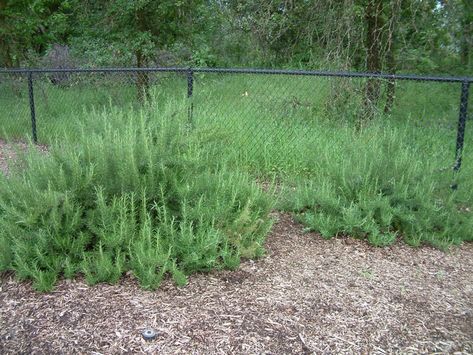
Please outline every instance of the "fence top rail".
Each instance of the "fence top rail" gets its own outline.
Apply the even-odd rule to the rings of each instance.
[[[439,76],[404,74],[372,73],[366,72],[332,71],[302,70],[266,69],[240,68],[201,68],[179,67],[148,67],[144,68],[130,67],[124,67],[120,68],[28,68],[6,69],[0,69],[0,74],[43,73],[108,73],[113,72],[117,73],[124,72],[168,72],[185,73],[189,72],[198,73],[217,73],[250,74],[283,75],[316,76],[324,77],[369,78],[374,78],[396,80],[427,81],[444,82],[460,82],[473,83],[473,77]]]

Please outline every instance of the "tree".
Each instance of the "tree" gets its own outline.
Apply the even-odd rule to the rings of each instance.
[[[186,41],[192,33],[193,19],[191,15],[197,13],[196,9],[204,2],[200,0],[183,1],[125,0],[102,0],[87,3],[86,7],[81,1],[76,4],[77,11],[81,13],[80,22],[85,23],[86,30],[82,39],[83,43],[88,41],[100,44],[102,51],[114,51],[108,56],[125,58],[125,62],[129,59],[133,59],[135,65],[140,68],[148,66],[155,56],[157,49],[165,49],[171,47],[178,41]],[[147,72],[139,72],[136,77],[136,85],[138,97],[141,101],[145,101],[149,96],[149,78]]]
[[[388,22],[387,35],[387,45],[385,57],[386,66],[386,70],[388,73],[395,74],[397,69],[396,53],[397,39],[397,31],[399,24],[399,15],[401,7],[401,0],[391,0],[390,7],[390,14]],[[395,91],[396,84],[394,79],[389,79],[386,84],[386,102],[384,108],[384,113],[390,113],[394,105]]]
[[[8,67],[18,66],[27,49],[31,47],[34,32],[39,27],[39,20],[29,5],[29,1],[16,1],[0,0],[0,66],[10,68]]]
[[[0,0],[0,67],[7,67],[20,66],[22,62],[27,61],[35,57],[43,55],[50,45],[57,42],[65,42],[72,33],[72,27],[70,23],[70,16],[72,9],[68,1],[52,0],[39,0],[34,2],[26,0]]]
[[[464,66],[468,68],[472,68],[473,64],[473,7],[473,3],[469,0],[462,0],[463,9],[461,19],[461,57],[461,62]]]
[[[377,73],[381,71],[382,67],[381,48],[384,23],[382,15],[383,9],[383,0],[369,0],[365,8],[366,34],[366,56],[367,70],[372,73]],[[376,106],[380,93],[380,81],[377,79],[370,79],[367,80],[366,87],[366,92],[364,101],[365,109],[365,113],[368,119],[372,118],[373,112],[373,107]]]
[[[445,14],[445,26],[449,28],[453,44],[452,49],[457,51],[459,55],[459,60],[464,70],[473,70],[473,2],[469,0],[455,0],[445,1],[445,0],[441,2],[441,7]]]
[[[365,71],[387,71],[404,70],[414,72],[465,71],[472,67],[473,23],[473,2],[469,0],[273,0],[191,0],[187,1],[117,0],[0,0],[0,65],[10,67],[32,63],[56,44],[71,46],[71,53],[90,58],[89,64],[97,66],[118,65],[143,67],[155,63],[156,50],[177,52],[177,48],[185,49],[186,62],[204,65],[282,66]],[[378,81],[372,80],[365,85],[366,101],[376,103],[381,94]],[[137,75],[137,84],[141,98],[145,97],[149,83],[146,75]],[[388,84],[386,88],[388,102],[392,102],[394,85]],[[392,104],[385,105],[388,112]]]

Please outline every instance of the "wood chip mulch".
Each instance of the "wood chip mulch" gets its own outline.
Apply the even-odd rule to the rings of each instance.
[[[49,294],[36,294],[28,284],[15,281],[10,275],[0,280],[0,354],[29,353],[93,353],[97,354],[128,353],[216,353],[380,353],[391,352],[414,353],[473,353],[473,246],[469,244],[446,253],[428,248],[413,249],[399,243],[389,248],[379,249],[357,240],[342,238],[327,241],[314,234],[303,234],[301,226],[295,223],[289,215],[279,213],[277,222],[268,240],[266,257],[256,262],[245,261],[238,270],[194,275],[187,286],[178,289],[168,280],[156,292],[142,291],[131,277],[127,276],[117,285],[101,285],[89,287],[81,280],[60,282],[55,291]],[[142,339],[141,331],[149,326],[158,332],[157,338],[149,343]]]
[[[118,285],[101,284],[90,288],[82,279],[72,281],[62,280],[51,294],[35,293],[29,284],[17,282],[11,275],[0,276],[0,354],[44,354],[63,353],[114,354],[118,353],[205,354],[236,353],[240,354],[329,353],[473,353],[473,244],[467,244],[446,253],[426,247],[414,249],[399,243],[387,248],[375,248],[362,241],[349,238],[337,238],[327,241],[316,234],[303,232],[303,227],[295,222],[290,215],[276,213],[276,222],[267,242],[267,255],[259,261],[244,261],[239,270],[192,275],[187,286],[177,288],[168,279],[156,292],[143,291],[131,276],[124,277]],[[144,328],[154,328],[158,334],[155,340],[146,342],[140,334]]]

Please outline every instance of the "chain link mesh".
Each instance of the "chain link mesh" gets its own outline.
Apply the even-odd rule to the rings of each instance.
[[[17,140],[27,139],[31,133],[31,120],[28,85],[28,75],[25,73],[4,73],[0,75],[0,133],[2,139]]]
[[[107,71],[44,71],[0,72],[0,109],[1,139],[14,141],[31,139],[33,128],[30,94],[34,95],[34,107],[38,142],[47,144],[61,135],[75,135],[87,115],[92,111],[99,112],[117,109],[139,109],[147,103],[153,102],[153,109],[167,113],[170,119],[187,120],[192,127],[211,132],[246,156],[259,155],[273,159],[276,166],[280,160],[297,159],[303,156],[317,162],[317,145],[321,134],[331,134],[336,140],[338,128],[348,125],[360,129],[376,121],[401,131],[410,137],[399,144],[409,143],[444,162],[439,171],[452,170],[457,144],[460,106],[465,104],[467,98],[461,82],[444,82],[399,80],[394,81],[388,77],[379,78],[300,75],[289,72],[276,75],[266,72],[213,71],[177,69],[162,71],[111,70]],[[464,149],[471,149],[472,135],[466,131]],[[332,126],[333,131],[321,131],[320,121]],[[462,109],[471,121],[472,103]],[[465,163],[472,164],[471,154],[463,159]],[[31,75],[32,89],[28,84],[28,75]],[[460,105],[460,93],[463,97]],[[439,131],[443,138],[439,140]],[[348,150],[351,142],[347,141]]]

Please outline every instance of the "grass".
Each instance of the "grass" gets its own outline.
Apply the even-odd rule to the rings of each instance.
[[[108,75],[83,73],[71,75],[68,82],[61,85],[55,85],[50,82],[48,74],[35,75],[34,90],[37,132],[39,141],[45,144],[52,144],[58,137],[69,136],[69,140],[79,137],[84,128],[89,132],[93,133],[100,129],[103,116],[97,115],[90,117],[91,113],[111,112],[112,108],[127,110],[131,109],[140,110],[140,105],[133,84],[134,76],[113,74]],[[27,140],[31,135],[31,119],[28,92],[28,85],[26,76],[6,77],[0,84],[0,120],[1,124],[0,131],[1,135],[12,140]],[[185,96],[186,88],[186,78],[178,75],[156,75],[150,78],[154,84],[151,90],[154,102],[154,107],[159,107],[171,97],[175,100]],[[163,95],[165,91],[173,95]]]
[[[133,86],[103,83],[102,90],[90,90],[92,83],[85,81],[62,87],[43,82],[36,89],[39,140],[51,146],[51,153],[47,156],[30,153],[15,173],[0,180],[1,246],[0,270],[14,270],[20,278],[32,279],[38,290],[50,290],[58,277],[73,277],[81,272],[89,283],[116,282],[123,273],[130,270],[145,288],[156,288],[166,274],[182,285],[191,272],[237,267],[241,257],[259,257],[270,222],[268,214],[274,203],[279,210],[291,211],[309,230],[317,231],[327,238],[342,234],[364,239],[375,246],[387,246],[400,239],[412,246],[427,244],[443,249],[473,240],[473,181],[472,136],[467,131],[463,168],[455,175],[452,170],[455,144],[459,89],[456,84],[400,83],[397,88],[396,104],[390,115],[382,113],[382,101],[373,119],[360,127],[356,123],[362,116],[363,81],[353,79],[340,80],[300,77],[200,74],[195,77],[194,97],[187,99],[185,77],[168,75],[153,79],[152,101],[143,106],[137,104]],[[4,138],[27,139],[29,134],[28,120],[11,120],[27,103],[23,96],[14,96],[13,90],[2,90],[8,93],[0,96],[0,117]],[[276,181],[282,192],[272,199],[255,185],[254,180]],[[193,104],[193,116],[188,117],[188,107]],[[454,191],[449,187],[453,182],[460,187]]]

